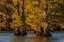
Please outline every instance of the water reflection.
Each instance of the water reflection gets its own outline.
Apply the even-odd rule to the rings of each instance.
[[[29,38],[28,37],[27,42],[53,42],[53,39],[44,37],[37,37],[39,38],[35,37],[37,38]]]
[[[52,37],[44,37],[36,36],[33,34],[29,34],[25,36],[14,36],[13,33],[0,33],[0,42],[64,42],[64,32],[58,32],[60,33],[56,32],[53,32],[52,35]],[[4,34],[4,35],[3,36],[3,34]]]
[[[10,41],[13,42],[59,42],[61,41],[57,38],[47,37],[25,37],[19,36],[21,37],[16,36]]]
[[[61,41],[63,42],[64,40],[62,41],[62,39],[55,38],[49,37],[26,37],[18,36],[14,36],[14,38],[12,38],[11,42],[61,42]]]
[[[56,33],[52,33],[53,36],[52,37],[40,37],[40,36],[36,36],[32,34],[32,35],[30,34],[27,35],[27,36],[22,37],[22,36],[14,36],[12,39],[11,42],[64,42],[64,33],[62,32],[62,33],[57,33],[57,32]],[[31,35],[31,36],[30,36]],[[33,36],[32,35],[33,35]],[[31,37],[32,36],[32,37]]]
[[[21,38],[23,37],[19,36],[13,36],[13,39],[12,37],[11,42],[21,42]]]

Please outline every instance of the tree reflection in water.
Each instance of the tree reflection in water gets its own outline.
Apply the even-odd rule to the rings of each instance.
[[[20,36],[14,36],[11,40],[11,42],[21,42],[21,38],[23,37]]]
[[[27,42],[53,42],[53,40],[45,37],[31,37],[33,38],[29,38],[28,37]]]
[[[64,42],[64,32],[51,32],[52,36],[53,37],[47,37],[35,36],[35,34],[28,34],[25,36],[14,36],[14,33],[10,32],[0,32],[0,42]]]

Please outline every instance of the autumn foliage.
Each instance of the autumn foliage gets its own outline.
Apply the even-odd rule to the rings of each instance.
[[[47,3],[47,1],[41,0],[39,1],[39,0],[24,0],[24,4],[23,4],[23,0],[2,0],[0,1],[0,15],[2,15],[2,17],[0,17],[0,27],[5,27],[6,28],[6,25],[9,25],[5,23],[7,22],[7,18],[10,18],[13,19],[12,22],[9,23],[11,28],[16,28],[16,27],[23,27],[24,24],[27,25],[28,28],[30,26],[31,28],[37,29],[37,28],[40,28],[40,26],[46,28],[48,24],[48,22],[47,21],[51,21],[52,24],[55,15],[56,16],[56,14],[60,14],[63,15],[64,13],[62,12],[61,11],[63,11],[63,10],[59,10],[59,8],[58,9],[56,8],[57,7],[57,3],[55,3],[56,1],[48,1],[48,2],[50,2],[50,3]],[[22,12],[23,12],[22,6],[24,7],[24,13],[23,13],[25,17],[25,18],[22,18]],[[47,15],[48,16],[48,18],[52,18],[52,19],[47,19],[47,21],[45,20]],[[54,3],[55,7],[52,7]],[[23,22],[23,19],[25,20],[25,23]],[[57,18],[57,21],[59,21],[59,19]],[[18,3],[19,3],[19,7],[18,7]],[[60,11],[60,13],[57,10],[59,10]],[[48,7],[46,6],[48,4]],[[4,20],[1,22],[1,20]],[[62,2],[61,4],[64,3]],[[55,9],[57,9],[56,11]],[[56,21],[55,19],[54,21]],[[19,14],[18,13],[19,12]],[[46,12],[48,12],[46,13]],[[55,13],[53,14],[53,13]],[[52,15],[54,15],[52,16]],[[59,2],[60,3],[60,2]],[[58,5],[59,6],[59,5]],[[56,19],[56,18],[55,18]]]

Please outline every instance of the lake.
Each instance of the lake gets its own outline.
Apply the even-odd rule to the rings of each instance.
[[[37,36],[34,34],[29,33],[25,36],[14,36],[14,33],[12,32],[0,32],[0,42],[64,42],[64,32],[51,32],[52,36],[53,37],[43,37]]]

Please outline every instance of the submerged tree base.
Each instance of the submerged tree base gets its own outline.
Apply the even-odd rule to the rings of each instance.
[[[52,36],[50,32],[43,35],[45,37],[51,37]]]
[[[53,35],[49,32],[51,31],[46,31],[45,33],[43,32],[39,33],[41,32],[36,32],[36,35],[39,36],[47,37],[51,37]]]
[[[14,34],[16,36],[20,36],[21,34],[21,33],[20,29],[17,29]]]

